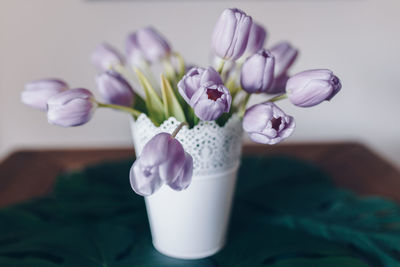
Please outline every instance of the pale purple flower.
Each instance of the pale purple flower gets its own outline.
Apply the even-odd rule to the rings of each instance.
[[[150,27],[143,28],[131,34],[127,37],[126,44],[126,49],[129,61],[133,65],[140,65],[144,60],[152,63],[157,62],[168,57],[171,52],[170,46],[164,37],[159,34],[155,29],[149,26]]]
[[[222,84],[216,84],[212,82],[208,82],[201,86],[195,93],[190,100],[189,105],[193,108],[196,115],[201,119],[205,121],[210,121],[215,120],[220,117],[224,113],[229,112],[231,104],[232,98],[228,89]]]
[[[239,58],[245,52],[249,36],[250,31],[252,24],[252,18],[248,16],[241,10],[234,8],[236,9],[227,9],[223,11],[217,22],[213,32],[212,41],[212,46],[215,53],[220,57],[224,59],[230,59],[234,60]]]
[[[103,43],[98,45],[92,53],[91,57],[91,61],[94,66],[100,71],[105,71],[116,67],[124,64],[124,59],[117,50],[110,45],[106,43]]]
[[[49,98],[61,92],[68,90],[69,86],[63,81],[58,79],[43,79],[41,80],[34,81],[26,84],[24,90],[21,94],[21,101],[25,104],[32,107],[43,111],[47,111],[47,102]]]
[[[82,88],[78,88],[65,91],[53,96],[49,99],[47,103],[48,107],[47,114],[48,122],[52,124],[64,127],[78,126],[83,124],[87,122],[91,119],[93,113],[97,106],[96,102],[93,95],[89,90]]]
[[[332,71],[325,69],[317,69],[313,70],[309,70],[298,73],[288,79],[286,86],[286,92],[290,100],[294,105],[302,107],[307,107],[314,106],[326,100],[331,100],[340,90],[342,86],[340,81],[338,77],[334,75]]]
[[[266,93],[271,94],[282,94],[285,92],[286,84],[289,78],[290,77],[286,74],[284,74],[278,77],[275,77],[271,86],[266,92]]]
[[[187,103],[190,103],[190,100],[196,91],[200,89],[202,85],[211,82],[214,84],[223,84],[222,80],[218,72],[211,67],[205,68],[198,67],[194,67],[189,70],[179,82],[178,85],[179,91],[181,95]]]
[[[160,133],[155,136],[144,146],[141,154],[136,160],[132,166],[130,172],[130,181],[132,189],[138,194],[144,196],[150,195],[157,191],[164,183],[168,185],[175,190],[182,190],[187,188],[191,182],[193,170],[193,160],[191,156],[185,152],[179,141],[167,133]]]
[[[132,66],[141,66],[144,62],[148,62],[138,42],[138,36],[137,31],[133,33],[129,34],[126,39],[125,46],[127,58],[128,63]]]
[[[270,102],[266,102],[255,105],[246,110],[246,112],[243,118],[243,129],[248,133],[250,138],[255,142],[265,144],[275,144],[280,142],[285,139],[291,135],[294,129],[295,125],[294,118],[286,114],[278,107],[274,103]]]
[[[253,21],[250,31],[246,48],[245,54],[250,55],[251,55],[257,52],[264,47],[266,37],[267,33],[264,27],[254,22]]]
[[[274,58],[268,50],[262,49],[255,54],[248,58],[244,63],[241,70],[240,82],[241,82],[242,89],[249,93],[258,93],[265,92],[269,89],[272,84],[274,76]]]
[[[274,75],[277,79],[283,75],[287,75],[286,74],[288,70],[292,65],[296,59],[298,55],[298,50],[292,46],[289,42],[283,41],[273,46],[270,50],[271,54],[274,56],[275,60],[275,66]]]
[[[134,99],[134,91],[130,85],[121,75],[114,71],[108,71],[104,73],[99,75],[98,75],[96,79],[97,87],[102,97],[106,103],[120,105],[130,107],[133,105]]]

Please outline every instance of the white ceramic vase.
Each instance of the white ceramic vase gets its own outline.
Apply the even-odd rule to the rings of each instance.
[[[213,255],[223,247],[225,243],[227,230],[240,160],[242,143],[242,128],[240,118],[234,114],[222,128],[214,122],[201,122],[192,129],[182,128],[176,137],[181,143],[186,151],[193,157],[194,169],[192,183],[185,191],[175,191],[165,185],[153,195],[145,197],[145,201],[152,234],[153,245],[161,253],[171,257],[183,259],[198,259]],[[136,155],[140,155],[143,146],[155,135],[161,132],[172,133],[179,123],[175,118],[170,118],[162,123],[159,127],[155,126],[146,115],[142,114],[136,121],[132,121],[131,126]]]

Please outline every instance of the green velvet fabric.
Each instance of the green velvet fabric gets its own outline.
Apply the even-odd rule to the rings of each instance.
[[[209,258],[191,261],[173,259],[162,255],[153,249],[143,198],[134,194],[130,187],[128,175],[131,162],[104,163],[78,172],[64,174],[59,177],[53,193],[49,196],[4,209],[0,211],[0,266],[35,266],[39,267],[84,266],[232,266],[263,266],[286,267],[290,266],[325,267],[400,266],[400,209],[395,203],[376,197],[362,198],[350,192],[339,189],[332,185],[327,175],[315,166],[289,158],[246,157],[242,160],[227,246],[219,253]],[[170,229],[178,234],[179,229]]]

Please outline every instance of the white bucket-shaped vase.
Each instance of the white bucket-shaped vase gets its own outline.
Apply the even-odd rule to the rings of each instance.
[[[234,114],[222,128],[214,122],[201,122],[190,130],[186,127],[182,128],[176,137],[181,143],[186,151],[193,157],[194,168],[192,182],[188,188],[182,191],[175,191],[166,185],[152,195],[144,198],[148,215],[154,247],[163,254],[171,257],[183,259],[198,259],[213,255],[225,245],[226,236],[232,204],[238,169],[240,162],[242,142],[242,131],[240,118]],[[143,147],[152,137],[161,132],[172,133],[179,123],[175,118],[170,118],[162,123],[159,127],[155,126],[146,115],[142,114],[136,121],[132,121],[131,126],[136,155],[140,155]]]

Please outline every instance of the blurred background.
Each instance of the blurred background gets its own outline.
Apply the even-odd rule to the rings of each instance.
[[[211,35],[215,23],[222,10],[228,7],[237,7],[242,9],[257,21],[266,26],[269,33],[267,47],[281,40],[288,40],[302,52],[291,71],[292,74],[305,69],[320,68],[330,68],[342,79],[343,89],[330,103],[326,102],[313,108],[301,109],[284,102],[279,104],[287,113],[295,116],[297,123],[296,132],[287,142],[354,141],[365,143],[400,168],[400,107],[398,103],[400,98],[400,52],[399,16],[400,0],[304,1],[300,0],[272,1],[146,1],[24,0],[0,0],[0,160],[13,151],[21,148],[78,147],[124,147],[132,145],[128,116],[124,114],[107,110],[98,110],[92,120],[82,127],[64,129],[48,124],[45,115],[20,103],[20,94],[26,82],[40,78],[49,77],[63,78],[73,87],[84,87],[95,91],[94,80],[96,72],[89,62],[90,53],[99,42],[107,41],[123,51],[125,34],[150,24],[154,25],[170,42],[175,50],[180,51],[187,61],[208,66]]]

